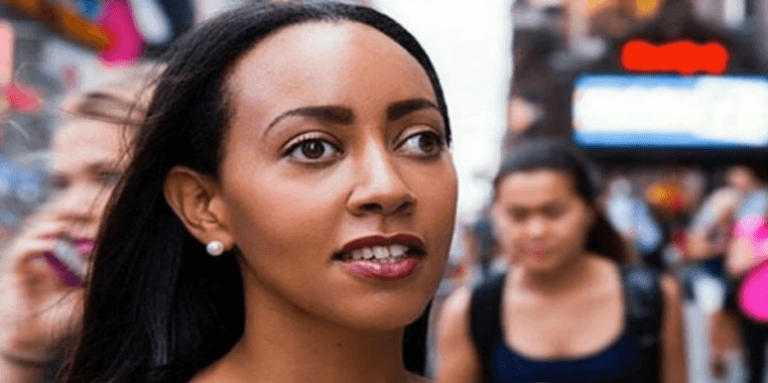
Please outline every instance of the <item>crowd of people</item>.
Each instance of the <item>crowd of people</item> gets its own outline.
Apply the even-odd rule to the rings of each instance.
[[[768,332],[768,190],[765,167],[751,163],[721,166],[718,177],[696,168],[644,180],[642,170],[605,170],[562,135],[570,114],[558,112],[571,95],[568,80],[548,71],[552,53],[565,46],[554,33],[517,34],[515,74],[510,93],[510,127],[485,216],[470,227],[458,226],[468,240],[466,273],[454,276],[459,286],[444,303],[434,297],[446,271],[457,221],[458,181],[454,164],[449,113],[436,70],[418,41],[396,21],[371,8],[331,2],[267,2],[248,5],[207,20],[176,40],[161,60],[134,65],[117,80],[70,96],[61,106],[61,123],[51,143],[52,199],[41,209],[30,215],[0,255],[0,381],[5,382],[386,382],[591,382],[682,383],[690,380],[685,306],[693,302],[707,307],[713,376],[723,377],[729,351],[743,349],[750,383],[763,383]]]

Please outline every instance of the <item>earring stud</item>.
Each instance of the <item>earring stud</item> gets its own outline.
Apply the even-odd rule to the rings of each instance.
[[[206,246],[206,250],[210,255],[215,257],[220,255],[223,254],[224,250],[224,245],[221,241],[215,240],[208,242]]]

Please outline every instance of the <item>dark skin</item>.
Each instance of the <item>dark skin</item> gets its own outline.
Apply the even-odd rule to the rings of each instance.
[[[418,382],[424,379],[405,370],[402,345],[404,327],[421,316],[442,278],[453,231],[458,182],[445,138],[446,128],[426,72],[410,54],[384,34],[361,24],[346,22],[322,22],[287,27],[266,38],[242,57],[229,76],[228,90],[232,98],[233,117],[226,140],[220,177],[217,181],[181,166],[173,169],[166,179],[165,197],[190,232],[203,243],[219,239],[228,250],[237,247],[246,300],[245,334],[230,352],[194,378],[192,382]],[[374,234],[387,236],[403,232],[423,239],[426,253],[415,272],[400,280],[382,281],[357,277],[333,257],[347,242]]]
[[[600,352],[614,342],[625,331],[623,323],[624,306],[619,265],[584,249],[585,236],[594,218],[594,211],[575,193],[570,177],[563,173],[545,170],[509,175],[500,185],[494,207],[494,218],[503,250],[512,256],[513,271],[508,274],[502,304],[502,327],[506,343],[519,353],[535,359],[578,358]],[[465,288],[457,291],[447,302],[438,327],[437,344],[439,359],[437,382],[480,382],[482,372],[481,362],[470,336],[468,323],[471,291]],[[665,319],[662,330],[662,383],[684,383],[687,379],[682,333],[682,316],[679,290],[671,278],[663,278],[662,288],[665,299]]]

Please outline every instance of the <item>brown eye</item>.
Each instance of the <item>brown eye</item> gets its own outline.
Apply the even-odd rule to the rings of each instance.
[[[295,144],[289,149],[288,154],[290,157],[301,162],[322,162],[328,160],[333,156],[341,152],[334,145],[325,140],[310,138]]]
[[[544,215],[551,219],[555,219],[560,217],[561,216],[565,213],[565,207],[561,205],[557,205],[553,206],[550,206],[546,207],[543,211]]]
[[[507,209],[507,214],[510,219],[515,222],[521,222],[526,220],[528,216],[528,212],[526,210],[522,209]]]
[[[407,154],[420,157],[431,157],[441,153],[443,146],[443,140],[441,136],[436,133],[427,131],[412,135],[403,143],[400,149],[406,152]]]
[[[420,135],[419,144],[420,148],[426,153],[431,153],[437,150],[440,144],[439,139],[433,134],[424,134]]]
[[[105,172],[100,172],[97,176],[98,181],[106,185],[113,185],[117,184],[120,178],[121,174],[120,172],[112,171],[103,171]]]
[[[315,141],[309,141],[301,144],[301,151],[304,156],[309,159],[313,159],[313,160],[323,157],[321,156],[325,153],[325,149],[321,142]]]

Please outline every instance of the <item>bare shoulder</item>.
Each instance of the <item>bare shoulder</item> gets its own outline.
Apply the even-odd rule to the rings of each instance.
[[[663,296],[667,306],[673,305],[677,305],[681,304],[681,293],[680,288],[676,280],[672,276],[667,274],[663,274],[660,278],[660,285]]]
[[[452,293],[445,302],[442,309],[441,317],[449,316],[454,317],[463,317],[467,315],[469,311],[472,297],[472,291],[467,287],[461,287]]]
[[[443,306],[438,321],[436,341],[436,352],[438,360],[435,376],[435,381],[443,383],[460,383],[478,381],[481,368],[481,361],[473,342],[470,329],[470,315],[472,296],[472,290],[465,287],[457,290],[447,299]]]
[[[439,318],[437,324],[437,345],[442,353],[449,350],[469,344],[470,340],[469,330],[470,322],[469,315],[472,296],[472,291],[466,287],[461,287],[450,295],[443,305],[439,314]]]

